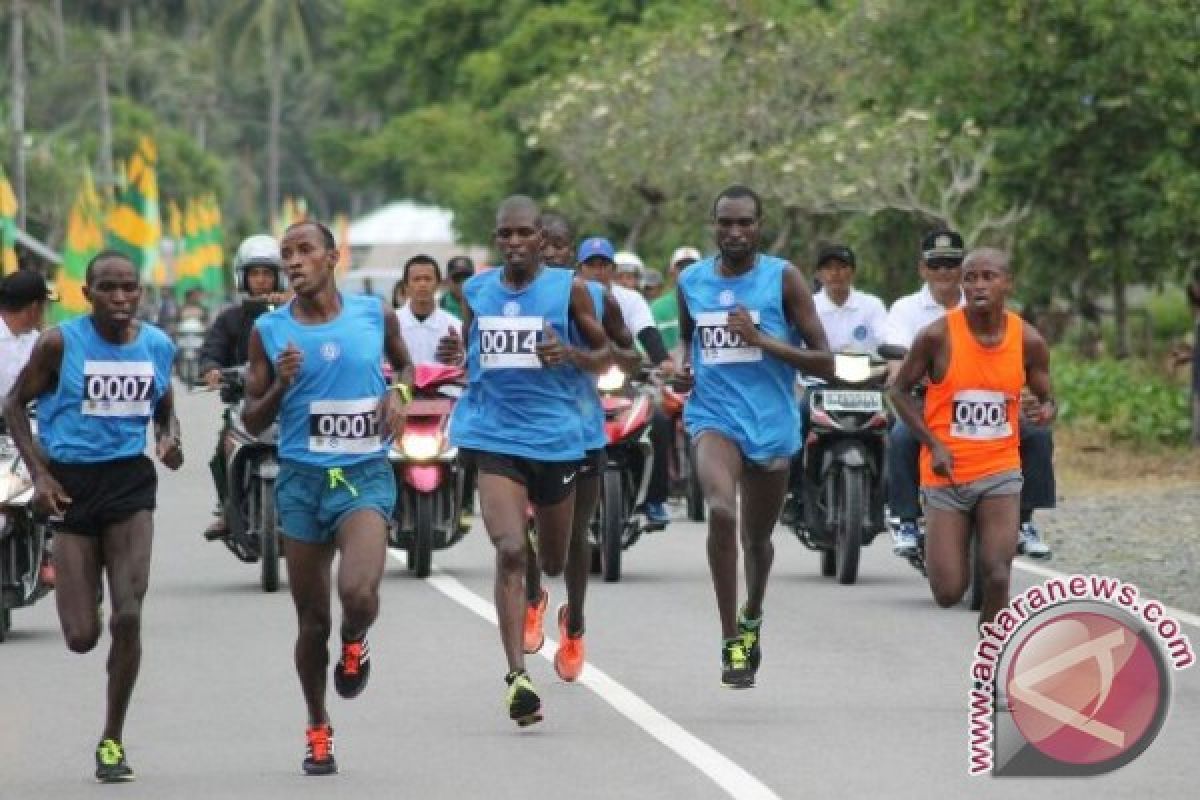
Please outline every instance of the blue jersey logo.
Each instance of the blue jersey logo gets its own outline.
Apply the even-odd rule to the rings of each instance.
[[[859,325],[854,329],[853,334],[854,339],[861,341],[866,340],[868,333],[868,328],[864,325]]]

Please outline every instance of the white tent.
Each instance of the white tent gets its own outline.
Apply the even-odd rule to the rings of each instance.
[[[453,227],[453,211],[420,205],[407,201],[398,201],[386,205],[351,222],[347,233],[352,248],[368,248],[378,246],[417,243],[433,243],[454,244],[458,239]]]

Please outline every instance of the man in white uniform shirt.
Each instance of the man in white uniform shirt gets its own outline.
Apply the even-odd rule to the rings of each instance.
[[[887,314],[884,304],[878,297],[855,289],[853,284],[856,270],[856,260],[853,251],[845,245],[836,244],[823,247],[819,251],[816,267],[822,288],[814,297],[815,307],[827,337],[832,352],[874,353],[883,339]]]
[[[919,272],[925,283],[920,291],[897,299],[888,314],[883,345],[907,351],[920,330],[964,303],[961,281],[965,250],[962,236],[953,230],[937,230],[923,238]],[[1052,463],[1053,443],[1049,427],[1032,425],[1022,417],[1020,428],[1020,448],[1024,481],[1021,500],[1021,522],[1017,553],[1040,559],[1051,558],[1051,550],[1041,539],[1032,522],[1033,509],[1054,508],[1056,501],[1056,489]],[[918,465],[920,445],[907,427],[898,419],[890,432],[887,456],[888,466],[888,502],[890,514],[900,520],[893,530],[893,552],[904,559],[916,554],[920,533],[916,520],[920,517]]]
[[[439,363],[436,357],[437,343],[452,330],[461,332],[461,320],[437,305],[436,291],[441,282],[440,268],[435,259],[426,255],[415,255],[404,266],[402,280],[407,301],[403,307],[396,311],[402,337],[414,364]]]
[[[36,271],[21,269],[4,277],[0,282],[0,399],[7,396],[15,383],[17,376],[28,360],[43,324],[48,302],[53,299],[52,293],[42,275]]]

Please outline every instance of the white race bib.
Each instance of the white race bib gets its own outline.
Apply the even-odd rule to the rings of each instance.
[[[379,426],[379,398],[371,397],[351,400],[333,401],[315,401],[310,404],[309,427],[309,451],[317,453],[352,453],[359,454],[376,452],[382,447]]]
[[[762,361],[762,348],[747,346],[739,335],[730,330],[728,323],[729,311],[698,313],[695,318],[696,332],[700,346],[700,358],[702,363],[713,365]],[[750,315],[753,322],[757,325],[761,319],[758,311],[750,311]]]
[[[1004,393],[987,390],[963,390],[955,393],[952,402],[951,436],[958,438],[976,440],[991,440],[1009,437],[1012,433],[1012,427],[1008,415],[1008,405]]]
[[[150,361],[99,361],[85,360],[83,367],[83,394],[82,413],[87,416],[112,417],[146,417],[151,415],[154,396],[154,367]]]
[[[543,317],[523,316],[512,317],[491,316],[478,318],[480,342],[480,365],[483,369],[506,368],[541,369],[542,364],[536,353],[536,347],[545,323]]]

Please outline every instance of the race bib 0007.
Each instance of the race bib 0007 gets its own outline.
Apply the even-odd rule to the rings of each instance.
[[[695,335],[698,339],[700,347],[700,358],[703,364],[717,365],[735,363],[757,362],[762,360],[762,350],[758,347],[747,346],[741,336],[732,331],[728,325],[729,311],[698,313],[695,318]],[[758,311],[749,312],[753,322],[757,325],[761,319]]]
[[[536,369],[543,367],[535,351],[544,324],[544,318],[531,316],[523,317],[491,317],[479,317],[478,324],[480,340],[480,365],[483,369],[510,368]]]
[[[153,363],[146,361],[99,361],[85,360],[83,367],[83,396],[82,413],[87,416],[112,417],[146,417],[151,415],[155,392]]]
[[[332,401],[315,401],[310,404],[309,427],[309,451],[317,453],[353,453],[357,454],[377,452],[381,447],[378,410],[379,399],[373,397],[352,400]]]
[[[977,440],[991,440],[1005,438],[1012,435],[1012,429],[1008,415],[1008,405],[1004,393],[987,390],[963,390],[955,393],[952,403],[951,435],[957,438]]]

